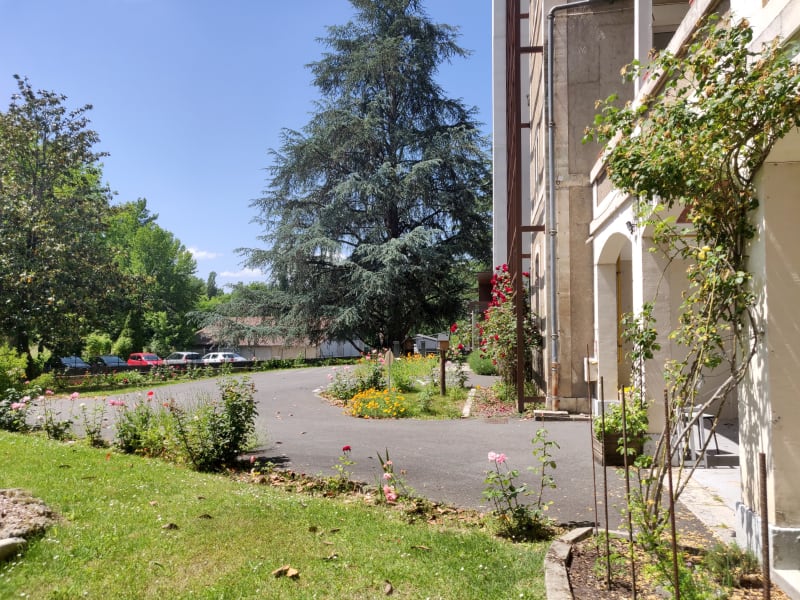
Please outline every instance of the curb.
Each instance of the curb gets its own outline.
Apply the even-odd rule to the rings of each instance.
[[[544,563],[544,570],[546,594],[547,600],[572,600],[573,596],[567,570],[573,543],[577,543],[593,535],[594,527],[583,527],[572,530],[553,541],[545,556]]]
[[[471,408],[474,397],[477,392],[476,388],[471,388],[468,393],[467,398],[463,407],[461,417],[464,418],[469,418],[471,413]]]

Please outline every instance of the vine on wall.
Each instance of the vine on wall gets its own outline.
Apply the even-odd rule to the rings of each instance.
[[[753,33],[746,20],[736,22],[712,16],[698,28],[683,54],[656,54],[646,67],[634,62],[622,71],[628,80],[646,75],[665,81],[659,93],[619,107],[614,96],[598,103],[600,111],[585,138],[608,143],[606,157],[608,174],[616,187],[634,196],[640,225],[652,227],[655,249],[670,257],[688,261],[687,286],[680,309],[679,325],[668,336],[686,349],[685,359],[669,361],[664,371],[672,428],[662,433],[654,455],[658,466],[644,494],[644,525],[653,531],[667,519],[661,507],[665,467],[674,461],[684,466],[677,443],[668,460],[663,456],[665,436],[676,437],[692,428],[679,424],[688,407],[695,421],[713,405],[717,416],[742,380],[760,341],[746,251],[756,232],[751,213],[758,205],[754,179],[776,142],[800,124],[800,72],[791,59],[793,50],[776,41],[757,49],[751,48]],[[724,381],[712,390],[704,389],[704,374],[725,371]],[[681,468],[675,493],[677,499],[692,473]],[[678,223],[678,212],[689,222]]]

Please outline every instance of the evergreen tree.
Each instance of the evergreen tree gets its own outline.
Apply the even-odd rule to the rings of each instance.
[[[274,152],[270,184],[263,198],[254,201],[267,249],[241,249],[248,266],[266,269],[273,278],[269,300],[259,305],[279,308],[276,318],[284,331],[315,340],[323,338],[360,339],[385,346],[422,327],[443,327],[459,314],[466,288],[464,270],[476,259],[488,263],[490,248],[490,174],[486,140],[479,134],[474,109],[467,109],[461,101],[448,98],[434,79],[440,63],[468,55],[456,42],[457,29],[430,21],[418,0],[351,0],[356,16],[347,25],[329,27],[322,59],[309,66],[321,95],[317,111],[302,131],[283,130],[281,151]]]
[[[222,290],[217,286],[216,280],[217,274],[215,271],[211,271],[208,276],[206,283],[206,296],[209,300],[221,294],[222,294]]]

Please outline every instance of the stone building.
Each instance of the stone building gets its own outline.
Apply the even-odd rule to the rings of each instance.
[[[754,32],[753,50],[778,37],[790,52],[800,30],[800,0],[616,0],[557,0],[493,0],[494,71],[495,263],[509,261],[514,242],[520,244],[524,268],[531,271],[531,304],[541,321],[547,358],[548,404],[577,413],[598,408],[598,378],[603,378],[606,398],[614,399],[618,389],[629,384],[630,368],[621,334],[620,316],[638,312],[646,301],[655,301],[657,323],[675,324],[685,288],[685,265],[652,252],[652,232],[638,224],[633,205],[636,199],[615,189],[606,175],[601,146],[582,143],[585,128],[592,124],[596,101],[615,94],[635,102],[643,94],[657,94],[663,82],[654,77],[623,85],[619,70],[635,58],[646,65],[651,47],[680,53],[703,17],[712,12],[748,20]],[[800,373],[800,310],[800,210],[796,190],[800,181],[800,132],[794,131],[779,142],[756,178],[760,205],[752,217],[758,234],[749,249],[749,269],[754,278],[761,343],[734,401],[724,411],[738,423],[741,499],[737,509],[737,541],[758,551],[761,518],[768,518],[773,574],[793,597],[800,598],[800,446],[800,385],[795,374]],[[659,353],[647,365],[645,386],[651,401],[651,429],[659,432],[663,424],[663,400],[650,391],[664,389],[663,364],[683,351],[663,336]],[[759,511],[756,458],[761,452],[767,456],[768,516]],[[512,198],[515,184],[521,198]],[[509,51],[512,38],[518,47]],[[517,163],[522,177],[514,174]]]

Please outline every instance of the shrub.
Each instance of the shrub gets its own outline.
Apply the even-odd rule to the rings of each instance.
[[[497,371],[491,359],[482,354],[481,350],[473,350],[468,356],[467,361],[470,368],[473,372],[479,375],[497,375]]]
[[[112,341],[109,335],[101,332],[93,332],[85,338],[85,342],[82,356],[86,361],[95,356],[110,354],[112,347]]]
[[[20,389],[25,377],[25,372],[27,364],[27,357],[5,344],[0,345],[0,346],[0,390],[5,390],[11,388]]]
[[[222,400],[218,401],[203,398],[192,412],[178,407],[173,403],[169,403],[169,410],[174,420],[176,439],[183,460],[192,464],[194,468],[200,471],[217,471],[224,467],[233,465],[241,454],[250,449],[255,441],[255,418],[257,414],[253,397],[255,392],[254,385],[247,378],[240,380],[227,378],[218,382]]]
[[[0,398],[0,429],[15,432],[27,431],[26,418],[26,412],[30,401],[30,397],[25,395],[20,391],[14,388],[7,388]]]
[[[147,400],[135,404],[130,409],[121,402],[109,401],[111,405],[119,408],[116,423],[116,435],[115,446],[124,452],[159,457],[189,464],[199,471],[217,471],[235,463],[240,454],[248,450],[255,441],[255,419],[257,415],[254,399],[254,385],[246,378],[240,380],[227,378],[219,381],[220,399],[216,400],[209,397],[201,397],[192,406],[180,407],[173,400],[162,404],[154,401],[154,392],[148,392]]]
[[[30,382],[30,387],[40,390],[54,390],[58,388],[58,384],[57,377],[52,373],[43,373]]]
[[[366,356],[353,366],[346,365],[342,368],[332,367],[332,373],[328,375],[330,382],[326,391],[335,398],[346,402],[359,393],[371,389],[375,389],[384,387],[385,368],[379,359]]]
[[[165,455],[167,450],[167,439],[170,434],[170,414],[161,408],[154,407],[151,400],[135,403],[131,409],[122,404],[111,401],[112,406],[117,406],[119,410],[115,424],[116,435],[114,445],[123,452],[152,457],[160,457]]]
[[[111,354],[123,357],[127,357],[130,353],[134,351],[134,342],[132,338],[122,333],[117,339],[111,347]]]

